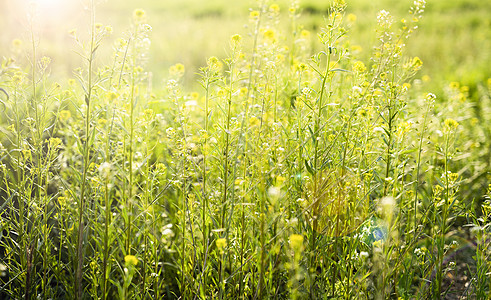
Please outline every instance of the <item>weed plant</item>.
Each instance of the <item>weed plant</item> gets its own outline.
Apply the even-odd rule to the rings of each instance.
[[[469,242],[476,253],[468,284],[458,295],[486,300],[491,290],[489,174],[491,162],[489,116],[490,81],[480,86],[480,103],[468,100],[468,88],[455,82],[444,88],[444,99],[423,91],[414,77],[424,62],[405,53],[405,45],[422,17],[425,1],[415,0],[407,18],[397,21],[384,9],[377,16],[376,43],[368,56],[352,46],[349,33],[357,17],[345,14],[345,1],[334,1],[325,17],[325,24],[317,37],[301,25],[299,4],[294,0],[286,13],[277,4],[262,1],[249,14],[248,34],[231,36],[226,58],[210,57],[200,71],[201,90],[189,93],[183,89],[184,64],[171,66],[168,77],[156,89],[152,85],[152,74],[146,71],[151,30],[143,10],[135,10],[130,30],[114,44],[112,63],[103,66],[95,57],[113,28],[97,22],[94,0],[89,3],[89,36],[85,39],[74,31],[70,33],[84,63],[64,85],[50,80],[50,58],[40,56],[33,17],[29,46],[14,40],[12,56],[3,58],[0,73],[0,152],[1,184],[0,293],[4,299],[338,299],[440,299],[453,291],[445,280],[456,265],[451,254]],[[289,26],[282,26],[283,14],[288,16]]]

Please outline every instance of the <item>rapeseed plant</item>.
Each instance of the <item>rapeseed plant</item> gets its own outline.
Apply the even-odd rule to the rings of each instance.
[[[154,91],[152,75],[146,71],[151,30],[145,10],[134,10],[129,32],[115,43],[111,65],[104,67],[95,57],[114,28],[95,21],[95,1],[90,1],[90,34],[87,41],[74,30],[70,32],[85,62],[64,85],[50,81],[51,60],[38,52],[36,37],[31,35],[30,65],[23,66],[8,58],[3,59],[0,72],[1,123],[0,160],[2,230],[0,272],[0,292],[10,298],[195,299],[267,299],[340,298],[347,299],[430,298],[439,299],[446,294],[445,277],[450,269],[446,261],[455,240],[451,234],[464,218],[472,222],[476,239],[476,267],[472,280],[474,296],[484,298],[489,291],[489,191],[482,193],[477,186],[489,180],[489,129],[486,125],[490,86],[482,86],[482,103],[469,102],[471,89],[457,82],[450,84],[439,97],[422,91],[413,77],[424,65],[419,57],[407,57],[405,45],[409,35],[417,29],[426,3],[414,1],[409,19],[397,23],[389,12],[382,9],[377,17],[376,43],[370,60],[364,60],[365,50],[350,41],[350,30],[356,30],[358,19],[353,13],[345,16],[346,2],[334,1],[327,13],[324,27],[317,30],[301,25],[301,5],[294,0],[284,12],[280,4],[263,1],[249,13],[248,33],[231,35],[227,58],[209,57],[200,72],[201,91],[188,91],[182,81],[189,68],[180,62],[171,66],[162,88]],[[12,55],[22,63],[23,41],[13,40]],[[283,14],[289,17],[288,30],[281,27]],[[478,203],[471,211],[471,199]]]

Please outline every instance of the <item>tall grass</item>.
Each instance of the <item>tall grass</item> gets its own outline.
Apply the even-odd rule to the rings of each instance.
[[[489,82],[480,86],[480,104],[469,101],[468,88],[452,82],[441,99],[423,90],[414,76],[424,65],[420,58],[408,56],[404,47],[422,19],[425,1],[414,1],[407,19],[398,21],[383,9],[377,17],[376,43],[367,55],[352,45],[351,32],[357,17],[346,13],[345,1],[334,1],[326,13],[324,25],[316,37],[301,24],[299,5],[294,0],[286,13],[277,4],[262,1],[249,14],[247,33],[232,35],[225,58],[211,57],[200,71],[201,90],[188,92],[184,88],[185,65],[178,63],[170,68],[169,75],[154,89],[152,74],[147,71],[151,27],[143,10],[135,9],[129,31],[115,43],[110,65],[103,65],[96,57],[102,47],[108,47],[106,38],[113,28],[97,22],[95,4],[90,1],[88,39],[71,32],[84,63],[65,84],[52,83],[49,59],[40,55],[34,27],[29,48],[16,39],[11,58],[4,58],[0,72],[0,107],[1,213],[0,294],[15,299],[211,299],[314,299],[326,297],[348,299],[441,298],[453,291],[447,280],[455,266],[453,253],[469,247],[475,255],[467,287],[458,294],[485,300],[490,290],[489,171]],[[282,26],[282,14],[288,15],[289,26]]]

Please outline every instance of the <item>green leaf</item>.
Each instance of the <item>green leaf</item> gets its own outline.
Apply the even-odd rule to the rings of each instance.
[[[305,162],[305,166],[306,166],[308,172],[312,175],[314,175],[314,170],[313,170],[311,165],[310,164],[307,160],[303,161]]]

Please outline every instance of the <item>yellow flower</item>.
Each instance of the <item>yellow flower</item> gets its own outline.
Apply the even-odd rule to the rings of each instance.
[[[277,13],[280,11],[280,7],[276,4],[272,4],[271,6],[270,4],[269,10],[270,12]]]
[[[98,265],[96,261],[94,259],[92,262],[91,260],[90,267],[95,270],[96,269]]]
[[[277,182],[280,186],[281,185],[286,181],[286,178],[283,176],[280,175],[276,177]]]
[[[119,96],[118,94],[112,91],[111,91],[106,94],[106,99],[107,99],[109,103],[113,103]]]
[[[274,41],[275,37],[275,33],[272,29],[268,29],[264,31],[264,37],[269,40]]]
[[[139,261],[136,256],[132,255],[126,255],[124,258],[124,260],[127,266],[135,266],[137,265]]]
[[[59,115],[59,119],[64,122],[71,118],[71,112],[68,110],[64,110],[60,111]]]
[[[67,198],[63,196],[59,196],[61,197],[58,197],[58,203],[60,207],[64,207],[65,206],[67,202]]]
[[[360,46],[358,45],[354,45],[352,46],[351,47],[351,51],[354,53],[358,53],[362,51],[364,49]]]
[[[241,87],[243,88],[240,88],[239,92],[240,96],[246,96],[248,92],[248,89],[245,87]]]
[[[138,22],[139,20],[140,22],[144,20],[145,16],[145,11],[141,9],[136,9],[133,14],[134,20]]]
[[[366,68],[363,62],[359,61],[356,61],[353,66],[353,71],[360,73],[362,73],[366,71]]]
[[[414,57],[412,61],[412,65],[415,70],[419,70],[422,67],[423,63],[419,57]]]
[[[357,18],[358,17],[354,14],[351,13],[347,15],[347,18],[348,22],[352,23],[356,22]]]
[[[238,34],[234,34],[231,38],[231,44],[233,48],[237,48],[240,44],[242,39],[242,36]]]
[[[105,31],[109,34],[112,34],[113,32],[113,28],[112,27],[108,25],[108,26],[105,27]]]
[[[59,148],[62,144],[62,140],[59,138],[58,138],[53,137],[49,139],[48,142],[51,149],[55,149]]]
[[[254,116],[252,116],[249,120],[249,125],[250,127],[259,126],[260,124],[260,122],[258,118]]]
[[[215,66],[217,64],[218,64],[219,61],[217,57],[213,56],[209,58],[207,62],[210,67]]]
[[[175,75],[182,76],[184,74],[185,70],[185,68],[183,64],[179,63],[174,65],[169,68],[169,71],[171,75]]]
[[[290,247],[295,251],[301,251],[303,247],[304,236],[297,234],[293,234],[289,237]]]
[[[307,39],[310,37],[310,33],[309,31],[304,29],[305,30],[302,30],[300,34],[302,38]]]
[[[444,120],[444,126],[448,131],[453,130],[455,130],[459,125],[459,124],[456,120],[449,118]]]
[[[108,121],[105,119],[103,118],[99,118],[97,122],[100,127],[104,127],[106,125]]]
[[[218,250],[222,253],[223,253],[223,251],[227,244],[227,242],[225,238],[220,238],[216,240],[216,245]]]
[[[451,89],[459,89],[460,85],[459,82],[451,82],[449,86],[450,86]]]
[[[259,11],[254,10],[250,12],[249,18],[250,20],[254,20],[254,21],[258,19],[259,19],[260,14]]]
[[[15,39],[12,41],[12,45],[17,48],[22,46],[22,41],[19,39]]]
[[[16,74],[16,76],[15,74],[12,78],[12,83],[16,85],[19,85],[22,81],[23,79],[21,75]]]

